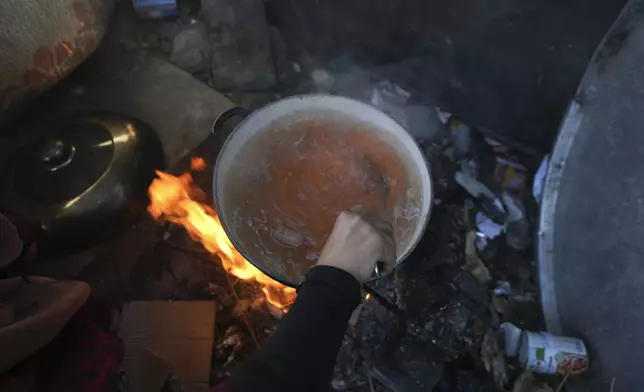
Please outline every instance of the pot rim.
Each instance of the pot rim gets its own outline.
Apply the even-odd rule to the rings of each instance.
[[[213,172],[213,197],[215,208],[221,225],[233,246],[244,258],[268,277],[286,286],[297,287],[301,282],[292,282],[284,279],[280,276],[269,271],[260,263],[256,263],[240,245],[225,223],[217,191],[217,185],[223,153],[237,132],[253,118],[264,114],[272,108],[290,101],[308,99],[324,99],[343,100],[353,105],[359,105],[365,107],[381,116],[385,116],[398,126],[402,132],[403,138],[407,137],[417,149],[421,159],[418,165],[420,171],[424,171],[428,181],[427,213],[423,216],[419,217],[418,234],[411,240],[407,249],[402,255],[398,255],[394,269],[396,268],[414,251],[424,234],[431,215],[433,202],[433,182],[427,158],[414,139],[407,130],[390,116],[376,107],[354,99],[336,95],[312,93],[314,94],[303,94],[286,97],[270,103],[252,112],[236,125],[226,138],[217,156]],[[370,282],[378,278],[373,278]]]

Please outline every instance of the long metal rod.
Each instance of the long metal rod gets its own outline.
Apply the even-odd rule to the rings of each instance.
[[[377,292],[376,290],[365,284],[363,285],[363,289],[382,305],[397,316],[403,318],[405,315],[403,311],[399,307]]]

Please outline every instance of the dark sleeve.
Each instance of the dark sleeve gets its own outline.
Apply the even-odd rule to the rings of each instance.
[[[360,284],[352,275],[338,268],[327,266],[316,266],[309,271],[288,314],[284,317],[275,333],[262,348],[258,356],[232,375],[228,383],[229,388],[234,392],[295,391],[327,391],[339,349],[352,312],[360,302]]]

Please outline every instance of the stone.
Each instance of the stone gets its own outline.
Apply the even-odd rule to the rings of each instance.
[[[210,54],[212,82],[212,86],[217,89],[230,90],[236,89],[243,90],[264,90],[274,88],[277,82],[271,49],[268,27],[265,18],[263,0],[203,0],[202,5],[202,15],[209,27],[211,50]]]
[[[178,33],[174,38],[170,55],[170,61],[175,65],[190,73],[195,73],[207,69],[209,65],[210,49],[206,36],[206,31],[205,26],[198,24],[193,24]]]

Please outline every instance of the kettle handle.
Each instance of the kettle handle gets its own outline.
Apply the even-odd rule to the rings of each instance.
[[[251,112],[247,109],[239,106],[235,106],[227,110],[220,114],[218,118],[214,122],[212,128],[212,133],[216,135],[222,129],[224,124],[231,118],[235,116],[239,116],[244,118],[248,116]]]

